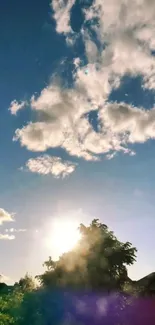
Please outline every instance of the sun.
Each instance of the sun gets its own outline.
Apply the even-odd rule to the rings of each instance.
[[[79,240],[81,236],[76,222],[74,221],[68,220],[64,219],[66,220],[54,220],[52,224],[52,228],[50,236],[48,236],[47,240],[47,244],[48,246],[54,253],[55,258],[59,258],[62,254],[71,250],[75,247]]]

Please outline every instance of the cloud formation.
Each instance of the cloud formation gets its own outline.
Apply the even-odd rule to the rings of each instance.
[[[22,146],[26,146],[30,151],[45,151],[50,148],[61,147],[67,151],[72,156],[80,157],[85,159],[94,161],[99,159],[98,155],[112,151],[123,151],[126,153],[131,151],[126,148],[127,140],[125,137],[124,132],[129,132],[128,128],[121,130],[121,124],[119,129],[114,128],[114,116],[110,123],[109,115],[112,108],[115,115],[119,114],[119,109],[122,110],[121,106],[114,103],[101,105],[103,106],[98,109],[99,113],[100,131],[96,132],[91,124],[90,124],[86,115],[91,110],[96,109],[96,106],[92,106],[91,102],[88,99],[87,94],[82,94],[79,88],[68,90],[64,90],[57,86],[50,86],[42,91],[41,95],[36,99],[32,98],[31,103],[32,109],[36,111],[43,121],[31,123],[21,129],[16,130],[16,134],[14,140],[20,140]],[[36,159],[30,159],[28,166],[31,171],[33,162],[33,170],[36,163]],[[42,170],[43,165],[43,159],[37,161],[37,166],[39,166],[39,170]],[[98,98],[96,94],[94,96],[94,100]],[[125,120],[125,113],[122,112],[122,114]],[[134,107],[129,109],[134,111]],[[124,111],[126,108],[125,103],[124,105]],[[97,87],[98,92],[99,87]]]
[[[5,230],[5,234],[1,233],[0,234],[0,240],[14,240],[15,238],[15,237],[14,233],[25,232],[26,232],[26,229],[18,229],[12,228],[8,228],[6,229]],[[14,216],[14,214],[11,214],[9,213],[5,210],[1,208],[0,209],[0,226],[4,224],[2,223],[9,222],[13,222],[15,221]]]
[[[96,41],[92,37],[87,24],[83,25],[81,33],[85,47],[85,53],[89,62],[85,67],[80,58],[73,59],[75,68],[73,72],[74,82],[72,88],[65,88],[60,83],[53,81],[47,87],[43,89],[38,97],[33,96],[30,101],[31,110],[35,111],[37,117],[35,122],[31,122],[20,129],[16,129],[14,140],[20,141],[21,146],[25,146],[28,150],[38,152],[46,152],[47,149],[61,147],[70,155],[90,161],[96,161],[101,159],[101,155],[105,154],[107,159],[111,159],[120,151],[126,154],[135,155],[134,151],[130,150],[130,145],[136,143],[142,143],[150,139],[155,139],[155,108],[148,110],[124,103],[109,102],[109,94],[121,85],[122,77],[128,75],[132,77],[141,76],[143,81],[143,88],[155,89],[155,58],[152,52],[155,48],[155,0],[94,0],[92,6],[83,9],[85,20],[89,22],[96,36]],[[67,36],[72,32],[70,24],[70,13],[76,0],[53,0],[52,4],[57,33],[63,33]],[[60,160],[47,156],[42,156],[35,159],[31,159],[26,163],[29,170],[43,174],[51,173],[57,176],[63,174],[68,166]],[[89,120],[89,114],[93,111],[98,112],[97,131]],[[73,171],[75,167],[72,163],[69,170]]]
[[[5,232],[10,233],[14,233],[17,232],[15,233],[24,232],[28,231],[25,229],[19,229],[12,228],[8,229],[5,229]]]
[[[12,115],[16,115],[18,111],[22,109],[26,106],[26,102],[25,101],[21,101],[20,103],[15,100],[13,101],[12,101],[10,105],[9,110],[10,111]]]
[[[32,110],[35,110],[38,115],[38,119],[42,121],[31,123],[21,129],[17,129],[14,140],[20,140],[21,145],[26,147],[32,151],[45,151],[49,148],[61,147],[65,149],[69,154],[89,160],[96,160],[97,158],[91,154],[85,146],[84,141],[88,142],[88,138],[90,131],[95,141],[100,141],[99,137],[95,133],[88,121],[83,115],[89,112],[91,105],[86,98],[85,94],[82,93],[76,89],[63,89],[58,85],[53,84],[46,88],[41,92],[40,96],[36,99],[32,96],[31,103]]]
[[[15,238],[15,236],[13,235],[4,234],[0,234],[0,240],[14,240]]]
[[[153,0],[133,0],[129,1],[123,0],[107,0],[103,1],[99,0],[95,0],[92,6],[87,10],[85,10],[85,18],[90,21],[95,18],[98,20],[98,26],[95,28],[98,38],[102,44],[107,44],[101,55],[102,66],[108,69],[108,75],[118,76],[120,77],[126,74],[129,74],[133,76],[138,75],[142,75],[144,79],[144,86],[151,89],[154,88],[155,74],[155,60],[152,55],[151,51],[155,49],[155,4]]]
[[[8,212],[1,208],[0,209],[0,225],[1,225],[6,222],[13,222],[14,221],[13,216],[13,214],[8,213]]]
[[[52,157],[48,155],[46,155],[32,159],[31,160],[30,158],[26,164],[27,167],[31,172],[40,174],[44,175],[51,174],[56,177],[58,178],[60,177],[64,178],[65,177],[72,173],[75,169],[76,165],[68,161],[63,161],[61,158],[57,157]]]
[[[56,30],[58,33],[62,33],[67,34],[71,32],[72,32],[72,30],[70,24],[70,12],[75,2],[75,0],[54,0],[51,2],[51,6],[54,12],[53,18],[55,19],[56,23]]]
[[[115,137],[119,137],[121,143],[133,143],[137,142],[142,143],[150,139],[155,139],[155,108],[149,110],[145,110],[141,108],[137,108],[131,105],[126,104],[122,102],[123,103],[107,103],[104,107],[100,112],[100,118],[102,122],[103,127],[112,130]]]

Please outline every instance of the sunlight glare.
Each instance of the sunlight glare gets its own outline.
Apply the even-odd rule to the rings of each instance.
[[[47,239],[47,244],[49,248],[51,248],[54,253],[55,257],[57,258],[62,255],[62,254],[71,250],[75,247],[79,240],[81,236],[79,230],[78,231],[78,226],[76,222],[68,220],[55,220],[52,224],[52,229],[50,235]]]

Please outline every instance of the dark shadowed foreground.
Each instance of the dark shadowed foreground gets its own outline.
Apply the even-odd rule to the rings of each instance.
[[[36,276],[41,285],[36,289],[32,278],[27,275],[23,278],[11,288],[2,284],[0,292],[0,325],[10,325],[12,324],[21,325],[99,325],[103,324],[110,325],[155,325],[155,304],[153,283],[155,283],[155,276],[152,274],[137,282],[130,280],[127,274],[127,266],[133,264],[136,259],[136,248],[129,242],[123,243],[119,241],[108,227],[97,220],[93,220],[89,227],[80,224],[81,238],[75,248],[71,251],[62,255],[58,261],[53,261],[51,257],[44,263],[46,270],[42,275]]]
[[[132,296],[120,294],[100,294],[92,292],[77,292],[79,293],[68,291],[64,292],[60,291],[40,291],[27,296],[23,302],[22,307],[23,312],[22,317],[23,320],[18,323],[21,324],[43,324],[47,325],[58,324],[79,325],[77,324],[91,325],[89,324],[99,325],[103,324],[112,325],[120,324],[125,325],[142,325],[146,324],[153,325],[155,324],[155,300],[152,298],[133,298]]]

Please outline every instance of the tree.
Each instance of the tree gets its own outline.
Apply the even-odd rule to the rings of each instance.
[[[108,291],[121,289],[123,285],[127,280],[127,266],[133,264],[136,259],[136,248],[129,242],[122,243],[117,238],[112,231],[111,232],[105,224],[100,223],[98,219],[94,219],[88,228],[84,224],[80,224],[79,230],[81,234],[81,238],[76,248],[76,249],[62,255],[57,262],[54,262],[51,257],[44,264],[48,269],[39,278],[42,284],[46,286],[53,286],[64,287],[93,289],[100,290],[106,290]]]
[[[118,325],[138,324],[132,322],[136,311],[134,307],[135,302],[130,295],[130,291],[132,291],[132,283],[128,280],[126,267],[134,262],[136,258],[136,249],[129,242],[123,243],[118,240],[112,231],[109,230],[107,226],[99,222],[96,218],[88,227],[82,224],[79,227],[81,238],[76,247],[72,250],[62,255],[58,261],[53,261],[51,256],[44,264],[46,271],[39,277],[42,286],[36,290],[34,281],[28,274],[17,283],[11,291],[0,296],[0,324],[5,325],[49,325],[53,324],[57,325],[68,324],[96,324],[100,325],[104,323],[108,325],[120,324]],[[104,309],[108,303],[108,308],[105,315],[100,317],[97,307],[99,302],[102,302]],[[85,314],[80,314],[77,310],[78,302],[86,304]],[[121,290],[125,290],[123,294],[119,292]],[[81,290],[67,290],[70,289],[83,289]]]
[[[0,297],[0,324],[3,325],[7,325],[18,324],[18,322],[20,318],[20,308],[23,298],[23,294],[19,289],[15,288],[14,290],[1,296]]]
[[[24,292],[31,292],[34,288],[35,290],[35,283],[32,277],[27,274],[26,273],[25,277],[21,278],[18,283],[15,284],[15,287],[20,287],[20,289]]]

